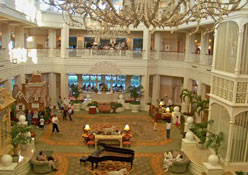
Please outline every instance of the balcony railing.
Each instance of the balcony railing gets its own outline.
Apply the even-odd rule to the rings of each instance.
[[[115,50],[93,49],[65,49],[62,53],[62,49],[20,49],[16,48],[9,51],[4,49],[0,49],[0,59],[3,60],[7,59],[13,61],[13,60],[18,63],[22,62],[26,62],[28,58],[36,59],[43,58],[50,58],[81,59],[85,59],[89,58],[98,59],[119,59],[123,60],[130,59],[128,60],[137,59],[141,59],[162,60],[173,60],[182,61],[186,60],[193,63],[197,64],[212,65],[212,55],[188,54],[183,53],[179,52],[159,52],[151,51],[149,55],[146,54],[146,51],[138,50]]]

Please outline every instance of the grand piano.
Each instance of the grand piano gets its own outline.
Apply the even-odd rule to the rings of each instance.
[[[91,162],[92,166],[92,171],[94,168],[94,163],[96,164],[96,168],[97,168],[98,163],[104,161],[108,160],[117,161],[130,162],[131,164],[131,170],[132,168],[134,158],[134,154],[135,154],[133,150],[121,148],[112,147],[105,144],[100,144],[98,145],[102,147],[100,147],[90,155],[88,157],[86,161],[87,161]]]

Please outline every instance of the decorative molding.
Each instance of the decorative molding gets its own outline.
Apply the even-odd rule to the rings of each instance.
[[[96,74],[121,74],[121,70],[119,69],[115,63],[108,61],[103,61],[96,63],[89,71],[89,73]]]

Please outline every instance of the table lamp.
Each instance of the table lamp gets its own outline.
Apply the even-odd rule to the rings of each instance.
[[[130,131],[130,128],[128,124],[126,124],[124,128],[124,129],[126,132],[127,133],[131,132]]]
[[[170,108],[168,106],[166,109],[167,114],[168,113],[170,112]]]
[[[86,123],[84,130],[88,133],[90,129],[89,125],[87,124]]]

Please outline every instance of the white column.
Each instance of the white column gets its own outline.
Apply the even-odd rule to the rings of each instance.
[[[198,82],[197,93],[198,96],[202,96],[202,83],[200,82]]]
[[[232,146],[233,132],[234,134],[235,121],[233,120],[232,119],[229,123],[229,131],[228,140],[227,149],[225,161],[226,163],[230,162],[231,156]]]
[[[152,96],[152,104],[156,106],[157,108],[159,104],[160,92],[160,75],[156,75],[154,76],[153,77],[153,81]]]
[[[56,49],[56,30],[54,29],[48,29],[48,46],[49,50],[48,55],[49,53],[49,57],[53,57],[54,55],[54,49]]]
[[[51,99],[51,105],[56,106],[56,97],[57,99],[56,94],[56,74],[54,73],[49,73],[49,96]]]
[[[18,87],[20,90],[22,88],[22,84],[25,84],[25,75],[24,74],[20,74],[20,75],[15,77],[15,83]]]
[[[204,35],[204,32],[201,32],[201,46],[200,59],[200,63],[203,64],[207,63],[207,60],[205,60],[206,56],[204,55],[208,54],[208,46],[209,34]]]
[[[9,78],[5,80],[4,83],[4,87],[11,95],[12,93],[12,88],[11,90],[12,84],[11,78]]]
[[[143,50],[145,50],[145,53],[144,53],[142,58],[145,59],[149,59],[150,55],[151,38],[151,34],[149,30],[150,29],[145,28],[143,31]]]
[[[215,66],[216,54],[217,44],[218,34],[217,29],[215,29],[214,36],[214,43],[213,54],[212,69],[213,70],[215,70]]]
[[[68,95],[68,74],[62,73],[61,74],[61,82],[60,80],[61,86],[61,97],[62,99],[70,97]]]
[[[11,34],[10,25],[8,24],[4,24],[2,27],[2,49],[4,50],[5,54],[4,53],[5,58],[2,59],[8,59],[9,57],[9,51],[11,48]]]
[[[65,57],[67,52],[67,48],[69,47],[69,26],[65,23],[64,22],[63,27],[61,30],[61,57],[63,58]]]
[[[82,87],[83,85],[83,83],[82,74],[77,74],[77,82],[79,87]]]
[[[144,75],[142,75],[141,80],[141,85],[143,86],[144,94],[143,92],[143,97],[141,101],[142,106],[144,106],[147,104],[145,103],[149,101],[149,74],[147,73]]]
[[[25,41],[24,40],[24,27],[20,26],[16,28],[16,30],[15,35],[16,33],[15,42],[15,47],[18,48],[24,48]]]
[[[186,42],[185,46],[186,44],[185,53],[185,60],[186,62],[190,61],[191,51],[191,37],[189,32],[187,32],[186,35]]]
[[[162,36],[160,32],[156,32],[155,35],[155,46],[156,54],[155,59],[159,59],[159,53],[161,50],[162,42],[161,44],[162,38]]]
[[[237,54],[236,65],[235,70],[234,70],[236,75],[239,75],[240,74],[240,70],[241,62],[242,54],[243,38],[243,32],[244,34],[243,30],[240,30],[238,34],[238,39]]]

